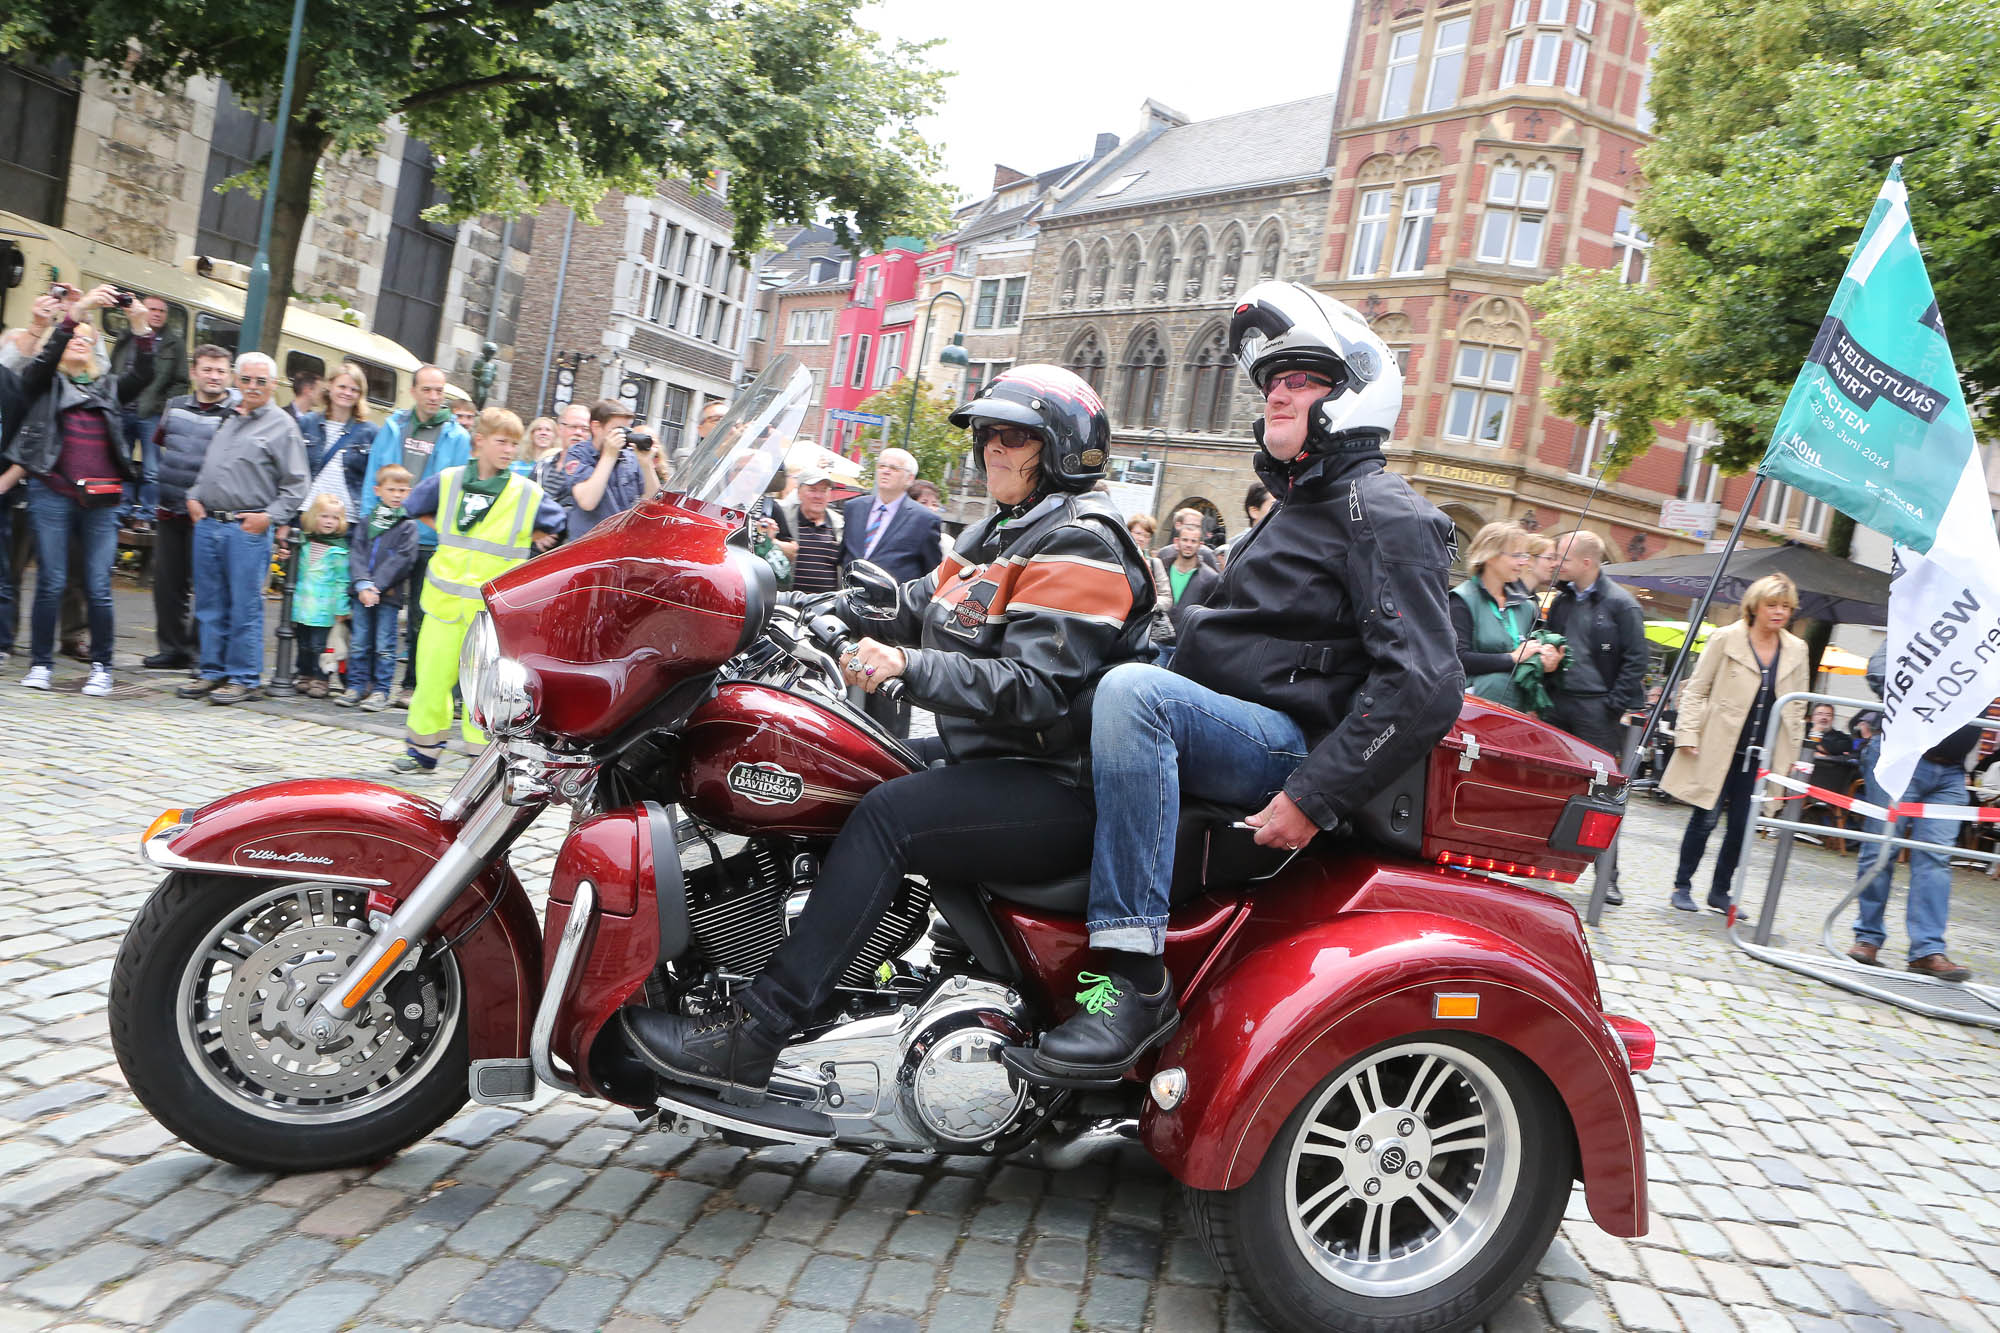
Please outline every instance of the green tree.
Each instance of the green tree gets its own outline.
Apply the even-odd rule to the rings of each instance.
[[[1975,418],[1993,422],[2000,366],[2000,161],[1990,145],[2000,126],[2000,7],[1974,0],[1644,0],[1657,48],[1652,87],[1657,139],[1640,157],[1648,183],[1637,204],[1638,220],[1655,239],[1650,287],[1622,287],[1612,274],[1573,269],[1528,293],[1553,341],[1551,406],[1573,421],[1606,412],[1621,438],[1609,463],[1618,468],[1653,443],[1656,423],[1687,417],[1714,419],[1722,442],[1715,457],[1730,471],[1755,466],[1893,159],[1902,154],[1912,214]]]
[[[971,445],[966,430],[952,426],[948,418],[957,405],[952,399],[936,395],[927,381],[917,380],[915,408],[907,444],[904,437],[904,421],[911,408],[911,384],[905,379],[875,393],[857,409],[889,418],[888,445],[907,448],[917,459],[919,476],[939,486],[941,497],[949,501],[952,491],[950,484]],[[874,457],[868,460],[863,481],[873,486]]]
[[[586,215],[608,188],[647,194],[665,173],[701,183],[726,170],[738,251],[749,254],[772,221],[810,222],[828,214],[867,244],[899,232],[924,233],[945,215],[940,163],[914,126],[938,95],[940,76],[923,63],[924,45],[877,46],[854,19],[858,0],[369,0],[315,0],[309,3],[275,204],[265,344],[276,345],[319,162],[328,153],[374,151],[393,115],[438,156],[443,220],[526,212],[553,198]],[[289,0],[178,3],[153,0],[20,0],[0,15],[0,54],[90,61],[111,80],[171,89],[193,74],[223,77],[242,101],[270,112],[278,99],[292,6]]]

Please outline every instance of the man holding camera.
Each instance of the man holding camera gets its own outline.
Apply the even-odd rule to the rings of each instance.
[[[127,441],[141,452],[141,482],[132,489],[135,498],[126,515],[131,525],[142,530],[151,529],[158,500],[159,452],[154,437],[167,401],[189,390],[188,362],[182,337],[168,325],[170,307],[164,298],[153,294],[133,301],[131,293],[120,292],[120,303],[127,318],[127,330],[117,339],[112,352],[112,367],[117,379]]]
[[[604,520],[632,508],[660,492],[665,464],[653,436],[632,429],[632,409],[617,401],[600,399],[589,408],[589,438],[570,445],[561,468],[550,473],[551,497],[566,507],[568,517],[567,538],[575,541]]]

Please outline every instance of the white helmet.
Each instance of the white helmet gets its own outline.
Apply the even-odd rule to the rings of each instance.
[[[1337,437],[1365,434],[1378,442],[1392,433],[1402,408],[1403,376],[1390,350],[1354,309],[1300,283],[1264,282],[1250,289],[1236,308],[1229,329],[1230,349],[1261,393],[1274,374],[1296,369],[1311,370],[1332,378],[1335,390],[1317,405],[1308,442],[1332,443]]]

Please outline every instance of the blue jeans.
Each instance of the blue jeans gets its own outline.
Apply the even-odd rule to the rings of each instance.
[[[1950,902],[1951,878],[1948,853],[1910,850],[1910,882],[1906,912],[1909,960],[1945,953],[1945,934]],[[1895,848],[1866,842],[1859,851],[1857,877],[1862,884],[1854,930],[1855,940],[1880,947],[1885,941],[1885,913],[1896,864]],[[1920,758],[1901,800],[1912,803],[1963,805],[1969,801],[1963,769]],[[1952,844],[1957,836],[1958,821],[1945,819],[1907,818],[1897,821],[1899,834],[1918,840]],[[1871,740],[1864,754],[1865,800],[1881,806],[1891,802],[1874,777],[1880,740]],[[1865,820],[1867,832],[1885,832],[1884,821]]]
[[[269,574],[273,537],[271,527],[253,537],[237,523],[207,517],[196,525],[194,555],[195,619],[198,629],[201,677],[211,680],[228,680],[253,688],[260,684],[263,643],[264,612],[263,597]]]
[[[31,665],[52,667],[63,592],[68,581],[70,545],[73,534],[80,543],[90,636],[91,662],[109,668],[112,659],[114,626],[110,574],[117,552],[118,511],[115,506],[88,508],[36,478],[28,484],[28,517],[33,526],[37,565],[36,588],[31,620]]]
[[[14,567],[13,555],[15,524],[21,524],[23,533],[29,531],[25,526],[29,520],[24,510],[19,510],[7,500],[11,497],[0,497],[0,653],[13,653],[18,627],[18,592],[23,571]]]
[[[141,481],[126,485],[127,511],[131,517],[153,521],[158,503],[159,448],[153,438],[160,418],[141,418],[127,411],[124,415],[127,443],[138,442],[140,446]]]
[[[1304,760],[1308,747],[1299,726],[1279,711],[1218,693],[1152,664],[1126,663],[1115,667],[1100,680],[1092,710],[1092,768],[1097,813],[1087,922],[1091,948],[1158,954],[1163,951],[1181,794],[1255,811],[1267,804]]]
[[[384,601],[372,607],[364,606],[357,596],[351,603],[351,640],[349,649],[347,681],[350,690],[362,698],[374,693],[390,694],[394,691],[397,659],[397,636],[398,606]]]

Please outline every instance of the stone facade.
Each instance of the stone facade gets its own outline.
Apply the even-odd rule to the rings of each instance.
[[[812,372],[815,386],[812,406],[801,424],[801,438],[819,441],[826,438],[824,413],[827,382],[832,372],[835,326],[851,292],[851,281],[836,277],[831,281],[790,286],[773,292],[765,342],[772,353],[790,355]]]
[[[522,278],[520,325],[530,332],[516,362],[508,402],[525,416],[555,412],[563,402],[625,397],[669,448],[681,448],[705,401],[732,396],[741,373],[750,271],[729,252],[733,219],[718,196],[668,181],[651,198],[607,193],[590,225],[560,205],[546,206],[534,222],[537,256]],[[560,374],[565,357],[574,362],[575,385],[565,396]]]
[[[391,211],[404,145],[402,132],[391,128],[379,153],[367,155],[349,153],[323,161],[312,213],[300,248],[295,277],[296,290],[309,297],[337,306],[350,305],[371,327],[381,287],[391,225]]]
[[[1615,269],[1643,282],[1648,242],[1632,225],[1630,207],[1643,185],[1636,156],[1649,139],[1644,104],[1648,34],[1632,0],[1478,0],[1420,8],[1357,3],[1333,154],[1334,182],[1315,284],[1359,310],[1397,353],[1408,379],[1405,412],[1391,449],[1392,461],[1468,535],[1487,521],[1516,518],[1532,529],[1567,529],[1590,507],[1586,524],[1606,537],[1616,561],[1701,550],[1700,537],[1659,526],[1663,500],[1719,499],[1725,524],[1747,489],[1747,479],[1719,480],[1698,458],[1708,431],[1689,422],[1674,423],[1619,477],[1598,487],[1605,430],[1557,418],[1542,399],[1547,349],[1524,293],[1569,265]],[[1824,539],[1826,510],[1783,491],[1772,496],[1766,530],[1812,541]]]
[[[1029,280],[1030,308],[1019,337],[1019,360],[1062,364],[1096,384],[1114,421],[1113,457],[1162,461],[1152,512],[1162,522],[1175,509],[1191,506],[1207,512],[1228,533],[1241,526],[1243,497],[1255,478],[1250,427],[1258,408],[1254,393],[1226,358],[1226,328],[1236,294],[1265,279],[1303,280],[1313,271],[1325,217],[1324,179],[1311,178],[1272,188],[1231,190],[1043,219]],[[1139,280],[1126,291],[1124,259],[1140,255]]]
[[[84,79],[78,103],[64,210],[65,228],[150,259],[173,264],[188,255],[196,231],[213,120],[216,86],[211,79],[194,79],[178,93],[121,87],[92,70]]]

